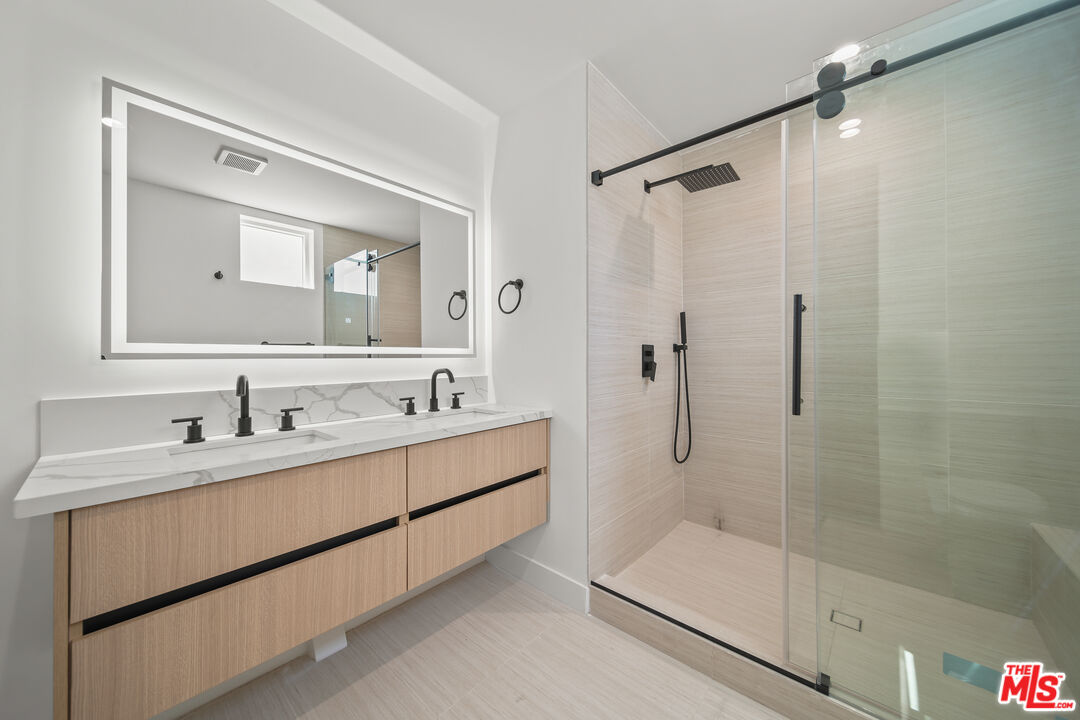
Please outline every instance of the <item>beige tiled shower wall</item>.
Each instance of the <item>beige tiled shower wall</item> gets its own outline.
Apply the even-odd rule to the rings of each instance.
[[[698,148],[683,155],[683,170],[730,162],[741,180],[684,196],[683,204],[684,242],[684,301],[687,314],[690,383],[694,434],[693,452],[685,467],[685,519],[778,547],[782,537],[782,409],[784,398],[783,353],[783,209],[781,123],[774,122],[742,135]]]
[[[1080,527],[1080,326],[1074,316],[1080,305],[1080,134],[1075,115],[1080,96],[1080,54],[1060,50],[1074,47],[1079,20],[1056,20],[849,91],[845,111],[835,120],[817,122],[816,160],[817,203],[816,382],[815,393],[821,512],[820,548],[822,560],[1014,615],[1028,616],[1032,607],[1032,522],[1067,528]],[[841,140],[836,124],[858,116],[862,121],[860,135]]]
[[[677,337],[677,318],[682,306],[682,191],[676,185],[645,194],[642,180],[663,178],[681,171],[679,157],[673,156],[604,180],[603,187],[588,187],[588,368],[590,577],[618,572],[675,527],[683,516],[683,472],[672,458],[671,445],[674,420],[675,376],[671,346]],[[609,168],[669,144],[602,74],[590,66],[588,80],[588,157],[590,169]],[[655,383],[641,377],[641,344],[654,344],[659,365]]]

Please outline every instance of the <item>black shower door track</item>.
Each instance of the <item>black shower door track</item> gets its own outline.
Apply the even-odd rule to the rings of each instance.
[[[829,695],[830,685],[830,677],[826,674],[820,673],[816,682],[779,666],[743,649],[722,640],[688,624],[674,618],[647,605],[594,581],[589,583],[594,587],[697,636],[781,675],[825,695]]]
[[[701,135],[689,139],[607,170],[594,170],[591,174],[592,185],[601,186],[604,179],[702,143],[755,124],[764,120],[784,114],[813,102],[829,92],[841,91],[907,68],[1068,10],[1080,5],[1080,0],[1059,0],[1055,2],[936,46],[888,64],[879,72],[871,70],[835,85],[814,92],[742,119]]]

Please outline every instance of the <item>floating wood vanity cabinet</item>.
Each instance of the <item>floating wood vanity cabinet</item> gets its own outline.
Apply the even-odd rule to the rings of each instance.
[[[148,718],[335,628],[540,524],[547,520],[548,480],[548,420],[540,420],[367,454],[55,513],[54,630],[54,717],[79,720]]]
[[[405,527],[395,528],[166,607],[77,639],[71,645],[71,717],[76,718],[142,719],[157,714],[303,642],[344,623],[405,591]]]
[[[546,519],[548,484],[547,474],[540,474],[410,521],[408,525],[408,585],[411,589],[526,531],[543,523]]]
[[[435,504],[547,466],[548,450],[548,420],[518,424],[483,432],[408,446],[408,505],[410,513]]]
[[[71,511],[71,622],[75,622],[180,588],[404,514],[406,503],[406,451],[405,447],[111,503]]]

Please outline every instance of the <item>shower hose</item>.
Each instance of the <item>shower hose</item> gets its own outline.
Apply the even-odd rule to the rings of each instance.
[[[688,382],[687,357],[687,349],[684,338],[683,344],[674,346],[677,355],[676,362],[677,375],[676,394],[676,406],[675,425],[673,445],[673,455],[676,462],[680,464],[685,463],[689,457],[692,443],[692,431],[690,407],[690,398]],[[678,443],[680,427],[681,397],[685,389],[686,409],[687,442],[684,456],[679,458]],[[681,357],[682,363],[678,362]]]

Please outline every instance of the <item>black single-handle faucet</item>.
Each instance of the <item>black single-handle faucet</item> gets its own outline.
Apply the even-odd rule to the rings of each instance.
[[[452,371],[447,368],[440,368],[433,372],[431,379],[431,396],[429,402],[429,412],[435,412],[440,410],[438,402],[437,394],[436,381],[439,374],[447,374],[450,383],[454,383],[455,379]]]
[[[237,431],[234,436],[241,437],[252,436],[254,433],[252,429],[252,421],[249,410],[249,382],[246,375],[241,375],[237,377],[236,388],[236,396],[240,398],[240,414],[237,423]]]

